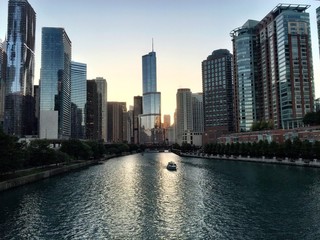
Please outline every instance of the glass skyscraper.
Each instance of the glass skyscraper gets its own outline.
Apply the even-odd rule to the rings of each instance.
[[[8,55],[7,60],[7,71],[6,76],[5,99],[4,130],[7,134],[19,136],[34,134],[34,112],[33,89],[34,67],[34,58],[36,22],[36,13],[28,2],[27,0],[9,0],[8,7],[8,17],[7,42],[6,51]]]
[[[54,28],[46,27],[42,29],[42,53],[40,79],[40,138],[55,139],[68,139],[71,135],[71,42],[67,34],[63,28]]]
[[[148,54],[142,57],[143,93],[143,113],[140,117],[140,133],[139,131],[140,139],[140,144],[157,144],[163,142],[163,136],[161,126],[161,93],[157,91],[157,82],[156,59],[156,53],[153,51]]]
[[[314,110],[314,93],[313,72],[312,55],[309,14],[305,11],[309,8],[309,5],[283,4],[279,4],[264,18],[259,22],[250,20],[243,26],[232,31],[231,35],[233,39],[234,55],[234,60],[235,106],[237,118],[237,131],[248,131],[254,121],[267,121],[275,126],[275,128],[295,128],[303,125],[302,121],[305,114]]]
[[[85,139],[85,122],[86,116],[85,111],[86,113],[87,91],[87,64],[72,61],[71,64],[71,138],[76,139]]]
[[[255,58],[257,50],[255,49],[257,38],[255,28],[259,22],[253,20],[249,20],[241,27],[232,31],[234,54],[234,58],[237,63],[233,65],[236,69],[234,76],[235,98],[235,115],[237,119],[236,130],[239,131],[249,131],[253,123],[257,121],[256,106],[257,106],[256,99],[256,86],[255,84],[257,77],[256,71],[257,65],[255,65]]]

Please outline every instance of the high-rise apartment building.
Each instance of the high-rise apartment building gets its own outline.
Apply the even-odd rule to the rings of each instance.
[[[100,140],[101,138],[101,129],[99,129],[99,122],[98,109],[99,107],[96,100],[98,97],[97,85],[95,81],[93,80],[88,80],[87,83],[87,94],[86,115],[86,138],[92,140]]]
[[[5,99],[5,87],[6,69],[6,56],[4,43],[0,38],[0,128],[1,130],[3,126],[4,116],[4,111],[5,103],[4,105]]]
[[[71,64],[71,138],[76,139],[86,139],[85,128],[86,113],[87,93],[87,64],[72,61]]]
[[[175,124],[176,134],[175,132],[176,142],[180,145],[185,144],[185,143],[197,146],[202,146],[203,123],[203,111],[202,94],[198,93],[192,94],[189,88],[178,89],[176,96],[176,105]],[[172,137],[172,130],[175,128],[170,128],[167,137],[170,143],[170,134]]]
[[[103,78],[100,77],[93,80],[87,80],[87,99],[86,122],[86,133],[87,139],[100,140],[107,141],[107,124],[108,120],[107,109],[107,81]]]
[[[34,133],[34,116],[31,114],[34,114],[33,88],[34,68],[34,61],[36,18],[36,14],[32,7],[27,0],[9,0],[8,5],[8,20],[7,37],[6,52],[8,53],[7,62],[7,66],[5,94],[4,129],[7,134],[19,136],[30,135]]]
[[[177,116],[177,120],[176,124],[177,130],[176,134],[177,142],[180,145],[188,140],[184,138],[184,133],[193,131],[193,125],[192,104],[192,94],[189,88],[184,88],[182,89],[178,89],[176,96],[176,100],[177,106],[176,110]]]
[[[135,144],[139,144],[139,118],[143,111],[142,108],[142,97],[140,96],[134,96],[134,100],[133,117],[133,134],[134,142]]]
[[[124,135],[124,141],[130,144],[132,144],[134,143],[133,126],[134,119],[133,116],[133,106],[129,106],[129,111],[125,113],[124,114],[124,132],[126,132],[126,135]]]
[[[126,103],[124,102],[109,102],[107,103],[108,115],[108,132],[107,141],[110,142],[123,142],[127,137],[126,133],[127,133],[126,129],[127,125],[126,126],[127,120],[127,114]]]
[[[203,133],[204,131],[204,122],[203,103],[203,93],[192,93],[192,106],[193,124],[193,131],[199,133]]]
[[[220,49],[215,51],[202,62],[202,77],[203,99],[204,134],[203,139],[204,143],[208,143],[217,140],[217,138],[224,134],[230,133],[234,130],[233,125],[234,121],[233,108],[233,99],[232,72],[232,55],[227,49]],[[245,91],[251,91],[248,87]]]
[[[156,53],[153,51],[148,54],[142,57],[143,93],[143,113],[140,117],[140,130],[139,134],[140,140],[140,144],[157,144],[163,142],[163,135],[161,127],[161,93],[157,91],[157,82],[156,59]]]
[[[46,27],[42,29],[42,47],[41,60],[40,83],[40,133],[39,131],[40,138],[53,139],[68,139],[71,135],[71,42],[66,32],[63,28],[54,28]]]
[[[39,127],[40,111],[40,89],[39,85],[34,85],[34,93],[35,109],[35,126],[36,132],[35,130],[35,135],[39,136]]]
[[[171,125],[171,119],[169,114],[164,114],[163,119],[163,124],[162,125],[164,129],[166,129],[170,127]]]
[[[304,115],[314,109],[314,94],[313,71],[309,14],[306,11],[310,5],[283,4],[279,4],[264,18],[259,22],[250,20],[241,27],[236,29],[231,32],[233,42],[234,58],[235,111],[237,122],[236,127],[237,131],[249,131],[253,122],[262,120],[272,122],[275,128],[295,128],[301,126]]]
[[[97,87],[98,97],[97,102],[100,107],[98,109],[98,115],[101,116],[101,123],[100,121],[101,127],[101,140],[102,138],[105,142],[107,139],[107,124],[108,120],[107,107],[107,80],[101,77],[97,77],[95,80],[96,84],[97,82]]]

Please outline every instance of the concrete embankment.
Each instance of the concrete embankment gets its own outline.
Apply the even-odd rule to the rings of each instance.
[[[181,153],[178,155],[185,157],[204,158],[209,159],[222,160],[237,161],[252,162],[261,163],[272,164],[287,165],[296,166],[309,167],[313,167],[320,168],[320,160],[315,159],[311,160],[307,160],[299,158],[300,159],[287,159],[289,158],[280,159],[275,157],[270,159],[271,158],[267,158],[263,157],[259,158],[247,156],[246,157],[242,156],[236,156],[230,155],[232,156],[220,155],[201,154],[191,153]]]
[[[54,176],[68,172],[78,169],[79,169],[92,165],[96,163],[96,161],[85,161],[83,162],[77,163],[70,165],[61,166],[56,168],[33,174],[8,180],[6,181],[0,182],[0,191],[8,190],[9,189],[24,185],[30,183],[34,182]]]
[[[21,177],[14,178],[6,181],[0,182],[0,192],[6,190],[24,185],[30,183],[34,182],[51,177],[61,174],[69,172],[74,170],[84,168],[98,163],[102,161],[92,160],[90,161],[85,161],[76,163],[69,165],[57,166],[59,167],[48,170],[45,170],[41,172],[28,175]],[[116,157],[118,155],[108,155],[104,157],[103,161]]]

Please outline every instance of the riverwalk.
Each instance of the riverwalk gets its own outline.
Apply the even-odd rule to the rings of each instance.
[[[45,169],[44,167],[43,171],[42,171],[35,173],[28,174],[27,172],[25,176],[24,176],[12,178],[5,181],[0,181],[0,192],[31,183],[51,177],[55,176],[76,170],[88,167],[92,165],[99,164],[103,162],[116,156],[117,155],[108,155],[103,158],[104,159],[96,160],[98,159],[94,160],[79,161],[66,165],[57,165],[57,166],[50,169]],[[28,171],[25,169],[23,170],[19,170],[22,171]],[[40,169],[42,168],[37,168]]]
[[[282,158],[275,158],[277,157],[269,158],[265,158],[263,155],[260,159],[259,157],[244,156],[238,155],[240,156],[233,155],[227,156],[229,155],[218,155],[199,153],[180,153],[179,155],[184,157],[201,158],[211,159],[218,160],[241,161],[246,162],[252,162],[270,164],[291,165],[291,166],[312,167],[320,168],[320,160],[316,159],[308,160],[300,158],[296,159]]]

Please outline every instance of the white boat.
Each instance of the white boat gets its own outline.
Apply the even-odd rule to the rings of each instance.
[[[172,161],[170,161],[167,165],[167,169],[172,171],[176,171],[177,169],[176,163],[175,163]]]

